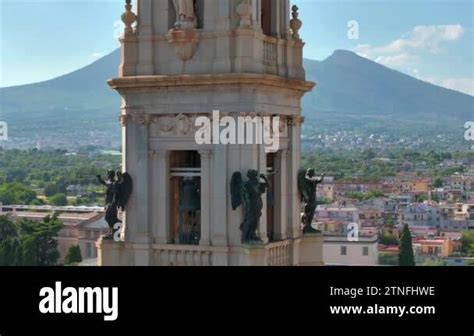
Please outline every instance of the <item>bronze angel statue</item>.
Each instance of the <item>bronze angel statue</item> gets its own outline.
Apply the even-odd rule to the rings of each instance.
[[[122,173],[118,171],[109,170],[107,173],[107,179],[103,180],[99,174],[97,177],[100,183],[106,187],[105,204],[105,219],[109,226],[109,234],[104,238],[108,239],[112,239],[115,232],[115,224],[123,222],[118,217],[118,210],[124,211],[133,189],[132,177],[127,173]]]
[[[301,200],[305,206],[304,213],[302,217],[303,233],[315,233],[320,232],[312,227],[312,222],[314,218],[316,212],[317,204],[317,200],[316,195],[317,185],[323,182],[325,174],[322,174],[321,178],[316,177],[315,170],[311,169],[306,170],[302,168],[298,173],[298,185],[301,196]]]
[[[241,173],[239,172],[234,173],[231,180],[231,189],[232,207],[234,211],[241,205],[243,205],[244,215],[244,219],[240,227],[242,234],[241,240],[243,244],[258,244],[263,242],[257,232],[262,214],[263,205],[262,196],[266,191],[269,183],[266,175],[260,173],[256,170],[249,170],[247,174],[248,179],[247,183],[243,181]]]

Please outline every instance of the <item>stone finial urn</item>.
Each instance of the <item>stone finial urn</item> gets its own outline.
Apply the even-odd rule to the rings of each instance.
[[[244,0],[237,6],[236,11],[240,18],[240,28],[246,28],[251,27],[252,22],[251,21],[252,7],[248,0]]]
[[[299,32],[303,24],[301,20],[299,18],[299,9],[295,4],[292,8],[292,19],[290,22],[290,27],[292,31],[292,37],[296,40],[301,41],[300,37]]]
[[[125,28],[124,35],[126,36],[133,35],[134,31],[132,25],[136,22],[137,18],[137,15],[132,11],[132,7],[131,0],[126,0],[125,11],[122,15],[121,17],[123,24],[124,22]]]

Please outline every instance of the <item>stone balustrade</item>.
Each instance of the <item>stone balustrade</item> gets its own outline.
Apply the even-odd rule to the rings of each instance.
[[[291,266],[290,252],[291,254],[291,241],[287,240],[285,241],[277,242],[266,245],[266,254],[267,254],[266,258],[268,266]]]

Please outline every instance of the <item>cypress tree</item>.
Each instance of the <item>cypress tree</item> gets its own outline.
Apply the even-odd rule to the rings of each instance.
[[[402,231],[400,242],[399,266],[416,266],[414,256],[413,248],[412,243],[412,239],[410,231],[408,225],[405,225]]]

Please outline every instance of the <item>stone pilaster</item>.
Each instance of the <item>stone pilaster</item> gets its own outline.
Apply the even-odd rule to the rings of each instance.
[[[304,119],[298,116],[295,116],[289,120],[290,150],[288,158],[288,176],[287,180],[289,188],[288,193],[288,203],[289,207],[288,218],[288,232],[292,238],[298,238],[301,234],[301,202],[298,188],[297,175],[300,168],[301,142],[301,126]]]
[[[287,165],[288,155],[288,150],[284,149],[277,153],[276,162],[276,170],[280,173],[276,175],[275,192],[275,229],[274,236],[276,240],[284,240],[287,238],[288,216],[288,209],[287,205],[288,193],[288,181],[287,183],[288,175]]]
[[[200,150],[201,162],[201,234],[200,245],[205,246],[210,246],[211,217],[210,205],[211,199],[211,183],[211,174],[210,176],[211,168],[211,150]]]
[[[268,219],[267,212],[267,192],[261,196],[263,204],[262,215],[260,219],[259,232],[260,237],[266,245],[269,241],[267,223]],[[265,146],[259,144],[258,148],[259,152],[259,166],[258,171],[259,169],[260,174],[267,174],[267,157],[265,151]]]
[[[221,145],[214,146],[214,150],[211,163],[211,181],[210,185],[211,189],[211,230],[210,234],[211,238],[211,244],[214,246],[227,246],[228,242],[228,231],[227,227],[228,223],[228,219],[227,215],[230,207],[228,191],[228,183],[231,181],[227,179],[227,146]]]
[[[133,180],[133,191],[125,212],[125,229],[127,240],[136,243],[149,243],[149,215],[148,208],[149,204],[148,199],[149,175],[148,164],[149,160],[148,145],[148,120],[146,115],[138,113],[124,117],[126,121],[125,132],[125,144],[127,149],[124,170],[130,174]]]
[[[154,1],[150,0],[142,0],[138,3],[139,5],[138,9],[140,13],[140,19],[138,23],[138,56],[137,75],[153,75],[153,28],[152,24],[153,12],[153,5]]]
[[[156,150],[157,157],[154,161],[156,162],[156,183],[153,187],[157,189],[158,203],[153,205],[157,208],[157,226],[156,228],[155,243],[160,244],[167,244],[171,242],[170,203],[170,151],[164,150]]]

